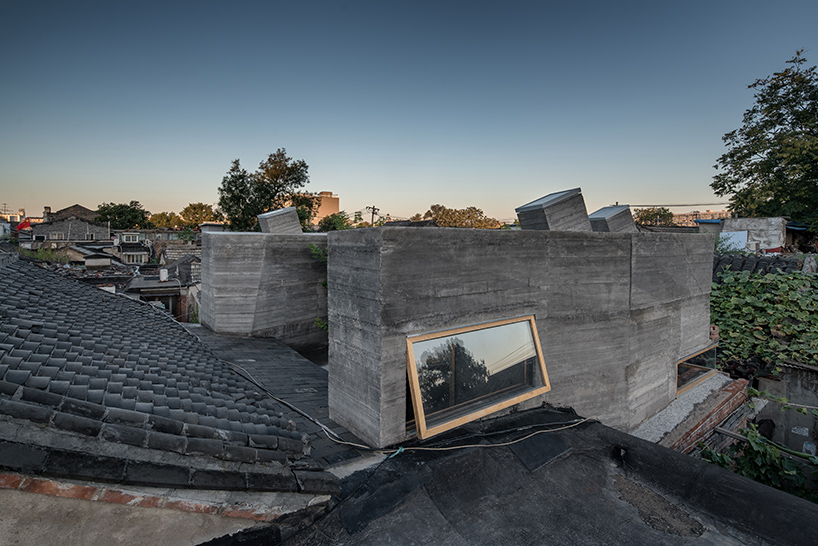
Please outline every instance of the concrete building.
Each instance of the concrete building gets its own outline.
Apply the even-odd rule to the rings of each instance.
[[[552,390],[519,406],[527,407],[545,402],[560,407],[571,406],[584,415],[595,415],[608,425],[627,431],[662,409],[676,396],[676,362],[709,345],[709,298],[714,235],[640,234],[446,229],[376,228],[328,233],[329,333],[329,405],[332,418],[375,447],[400,443],[411,436],[411,406],[406,384],[407,336],[527,315],[534,316]]]
[[[340,210],[340,200],[338,196],[329,191],[321,191],[319,195],[320,202],[318,211],[316,215],[313,219],[313,224],[317,224],[323,218],[332,214],[338,213]]]

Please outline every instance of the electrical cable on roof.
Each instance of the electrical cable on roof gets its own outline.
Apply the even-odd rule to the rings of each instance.
[[[237,373],[255,385],[274,400],[290,408],[320,427],[331,441],[366,451],[388,454],[392,456],[405,451],[448,451],[473,447],[502,447],[512,445],[542,433],[559,431],[574,427],[589,421],[596,421],[595,417],[584,418],[567,424],[559,428],[536,431],[522,438],[498,444],[470,444],[457,446],[439,447],[424,447],[416,446],[400,447],[396,449],[379,449],[343,440],[335,433],[319,421],[290,403],[277,397],[256,380],[252,376],[244,367],[224,361],[232,367],[240,368],[246,375]],[[527,427],[485,434],[482,436],[494,435],[503,432],[510,432],[530,429],[536,425],[531,425]],[[542,423],[543,427],[554,423]]]
[[[240,365],[228,362],[223,360],[234,372],[243,377],[261,390],[271,398],[277,402],[291,409],[320,427],[330,440],[334,441],[355,447],[359,449],[370,451],[376,451],[368,446],[347,442],[343,440],[334,432],[322,423],[307,413],[288,402],[276,396],[254,378],[251,373]],[[235,370],[234,368],[240,369],[243,373]]]
[[[336,443],[349,446],[365,451],[385,454],[389,454],[389,458],[406,451],[447,451],[477,447],[503,447],[515,444],[542,433],[555,432],[568,429],[590,421],[598,421],[595,417],[584,418],[566,423],[544,423],[489,433],[475,434],[453,440],[455,441],[478,436],[491,436],[499,434],[525,430],[539,426],[547,426],[557,424],[565,425],[555,429],[539,430],[521,438],[507,442],[496,444],[470,444],[455,446],[438,447],[402,446],[396,449],[380,449],[344,440],[337,434],[315,418],[291,403],[276,396],[257,380],[252,375],[247,369],[239,365],[219,358],[233,371],[257,387],[275,401],[289,408],[318,426],[326,434],[328,439]],[[202,342],[196,335],[188,331],[192,335]]]
[[[597,420],[594,416],[565,423],[543,423],[482,434],[474,434],[459,438],[461,439],[476,436],[485,436],[511,432],[518,430],[525,430],[542,425],[565,424],[557,429],[539,430],[518,439],[498,444],[479,444],[444,447],[402,447],[392,450],[376,450],[369,448],[367,450],[383,453],[392,453],[382,459],[369,474],[366,479],[361,480],[355,489],[333,506],[318,519],[312,522],[297,534],[301,534],[314,527],[320,522],[327,518],[356,494],[365,484],[369,482],[385,463],[390,459],[402,453],[409,451],[446,451],[476,447],[505,447],[525,440],[539,434],[550,432],[555,432],[575,427],[583,423]],[[286,544],[292,536],[281,543]],[[340,442],[347,444],[349,442]]]

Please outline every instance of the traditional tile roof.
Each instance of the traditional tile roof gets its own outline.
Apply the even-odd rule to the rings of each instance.
[[[713,283],[721,283],[720,273],[726,270],[737,271],[749,271],[750,273],[763,275],[768,273],[783,272],[788,273],[799,270],[799,262],[796,257],[786,256],[758,256],[752,255],[746,256],[739,254],[729,254],[725,255],[714,255],[713,276]]]
[[[237,489],[318,492],[335,491],[338,483],[311,463],[309,439],[281,412],[282,408],[216,356],[183,327],[153,307],[63,278],[24,261],[14,261],[0,268],[0,467],[18,471],[65,475],[141,484]]]
[[[186,256],[191,255],[201,260],[201,246],[188,244],[169,244],[162,252],[165,263],[171,263],[180,260]]]

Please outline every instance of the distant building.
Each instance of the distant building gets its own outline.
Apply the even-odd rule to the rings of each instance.
[[[15,223],[22,222],[25,217],[25,209],[20,208],[16,214],[8,212],[4,209],[0,214],[0,220],[10,223]]]
[[[36,225],[32,225],[33,239],[38,247],[43,246],[54,249],[68,246],[75,242],[106,241],[110,240],[110,231],[108,226],[73,216],[50,220]]]
[[[43,221],[48,222],[66,219],[70,217],[73,217],[85,220],[89,222],[95,222],[97,215],[96,211],[87,208],[78,204],[75,204],[52,213],[50,206],[44,207],[43,216]]]
[[[338,196],[333,194],[331,191],[321,191],[319,195],[320,202],[317,214],[312,220],[312,224],[317,224],[322,219],[327,216],[340,212],[340,200]]]
[[[673,216],[674,225],[686,227],[697,227],[696,220],[703,219],[726,219],[731,217],[731,212],[726,210],[718,211],[707,210],[703,212],[697,211],[692,211],[687,213],[675,214]]]

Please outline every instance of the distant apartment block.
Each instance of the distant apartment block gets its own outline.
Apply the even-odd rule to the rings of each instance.
[[[340,200],[338,195],[334,195],[331,191],[320,191],[319,196],[320,202],[318,211],[312,222],[316,224],[325,217],[340,212]]]
[[[3,209],[0,213],[0,220],[7,222],[22,222],[25,217],[25,209],[20,208],[16,214],[7,211],[4,206]]]
[[[695,211],[673,215],[673,221],[677,226],[694,227],[698,225],[694,221],[701,219],[724,219],[732,217],[728,210],[717,211],[707,210],[703,212],[699,211]]]

